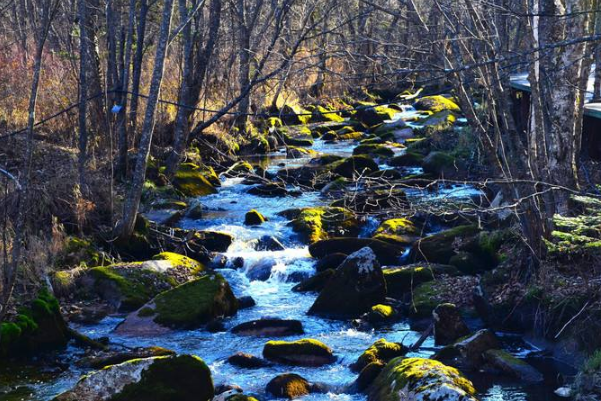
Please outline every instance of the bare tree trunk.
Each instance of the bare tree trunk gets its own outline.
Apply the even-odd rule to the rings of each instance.
[[[238,25],[237,29],[238,35],[237,39],[239,48],[239,84],[240,90],[242,90],[250,85],[251,44],[251,35],[247,19],[248,17],[246,10],[246,2],[243,0],[238,0],[237,3]],[[248,114],[250,110],[251,101],[250,100],[250,93],[242,99],[238,106],[238,111],[240,115],[237,121],[243,127],[248,120]]]
[[[203,49],[198,45],[189,49],[184,48],[184,62],[183,79],[180,92],[180,102],[189,105],[197,105],[205,78],[207,69],[216,44],[221,20],[221,0],[213,0],[210,7],[209,26],[209,31],[206,44]],[[180,163],[188,141],[190,131],[191,119],[194,114],[194,110],[187,108],[179,107],[176,119],[176,125],[174,131],[174,144],[173,149],[167,161],[166,176],[173,177]],[[186,39],[186,33],[184,30],[184,47],[188,41],[192,47],[192,39]],[[180,7],[180,12],[183,12]]]
[[[80,36],[80,71],[79,75],[80,79],[79,98],[79,173],[80,190],[86,194],[86,184],[85,175],[87,156],[87,152],[88,136],[86,123],[87,111],[87,66],[88,48],[87,25],[87,5],[85,0],[78,0]]]
[[[133,95],[131,99],[131,105],[129,119],[131,138],[127,139],[131,142],[134,138],[137,130],[137,117],[139,101],[138,95],[140,91],[140,87],[142,70],[143,59],[147,16],[149,9],[148,0],[141,0],[137,26],[136,31],[136,51],[133,62],[132,81],[132,91]]]
[[[126,198],[123,211],[123,217],[119,229],[119,235],[120,239],[125,240],[129,239],[133,233],[135,222],[138,212],[151,144],[153,135],[155,119],[155,113],[159,98],[164,69],[164,65],[169,39],[173,4],[173,0],[165,0],[157,46],[149,95],[137,156],[135,170],[132,179],[131,185]]]
[[[128,133],[128,128],[126,120],[128,100],[128,96],[127,92],[129,87],[130,75],[130,68],[135,20],[136,4],[136,0],[130,0],[127,31],[124,56],[123,61],[124,65],[122,73],[122,78],[120,84],[119,104],[121,108],[117,117],[118,143],[118,154],[117,173],[122,177],[127,176],[128,164],[128,150],[129,146]]]

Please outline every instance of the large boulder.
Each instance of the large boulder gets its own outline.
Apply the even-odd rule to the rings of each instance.
[[[244,224],[249,226],[253,226],[260,225],[266,221],[268,220],[261,214],[261,213],[254,209],[251,210],[245,214],[245,217]]]
[[[312,256],[316,258],[323,258],[334,253],[350,253],[355,252],[365,247],[369,247],[375,254],[378,260],[381,265],[396,264],[399,262],[399,257],[404,253],[405,249],[394,244],[377,239],[367,238],[340,237],[319,241],[309,246],[309,251]]]
[[[380,265],[374,252],[368,246],[353,253],[336,269],[335,274],[328,282],[310,309],[308,313],[340,318],[356,317],[371,310],[372,306],[382,303],[386,297],[386,285]]]
[[[293,365],[310,366],[320,366],[334,362],[336,358],[330,348],[322,342],[312,339],[303,339],[291,342],[283,341],[270,341],[265,344],[263,351],[264,358],[276,362]]]
[[[197,165],[190,163],[182,163],[176,173],[172,184],[184,195],[193,197],[213,194],[217,192],[214,184],[209,181],[215,173],[209,174],[209,178],[205,177],[206,171]]]
[[[429,96],[423,97],[416,101],[413,105],[415,109],[420,110],[426,110],[434,112],[434,113],[446,110],[457,112],[461,111],[459,107],[453,100],[440,95],[435,95],[433,96]]]
[[[214,252],[226,252],[229,247],[233,242],[234,238],[231,234],[223,232],[215,231],[195,231],[194,236],[190,242],[197,243],[205,248],[209,251]]]
[[[444,303],[437,306],[433,311],[434,327],[434,333],[435,343],[438,345],[445,345],[453,343],[460,338],[469,334],[469,329],[462,318],[457,307],[453,304],[448,303]]]
[[[190,355],[181,355],[137,359],[111,366],[85,376],[76,384],[74,388],[56,397],[54,401],[130,401],[134,400],[161,401],[210,401],[214,395],[214,388],[210,370],[200,358]]]
[[[293,219],[290,224],[297,233],[307,242],[311,244],[330,237],[330,236],[351,235],[357,234],[359,230],[359,224],[357,218],[353,213],[346,209],[338,207],[318,207],[316,208],[310,208],[298,209],[298,213]]]
[[[219,274],[205,276],[196,280],[186,283],[160,294],[139,310],[130,314],[116,330],[120,333],[134,335],[151,335],[164,332],[164,328],[170,328],[193,329],[207,323],[216,318],[234,315],[238,309],[238,301],[234,295],[227,281]]]
[[[403,344],[386,341],[385,339],[380,339],[370,346],[358,359],[351,367],[351,369],[357,372],[361,371],[370,364],[377,362],[384,364],[393,359],[404,355],[409,351]]]
[[[295,399],[310,394],[312,390],[312,385],[305,379],[299,375],[292,373],[286,373],[277,376],[268,383],[265,391],[277,398]]]
[[[456,369],[434,360],[419,358],[406,358],[400,357],[392,360],[388,363],[369,388],[367,392],[369,401],[427,400],[432,401],[477,401],[475,388],[471,382],[467,379]]]
[[[202,264],[186,256],[170,252],[164,252],[157,255],[151,260],[143,262],[136,262],[120,263],[108,266],[101,266],[72,272],[74,284],[73,294],[84,299],[90,296],[96,296],[111,305],[114,310],[127,311],[138,309],[158,294],[190,280],[197,276],[205,268]],[[61,275],[67,275],[63,271]]]
[[[373,127],[380,124],[392,119],[394,115],[398,113],[398,110],[385,106],[374,106],[370,107],[364,107],[358,108],[354,117],[361,122],[364,126],[369,127]]]
[[[253,336],[264,336],[271,337],[297,335],[305,333],[301,322],[297,320],[271,319],[266,318],[247,322],[238,325],[232,328],[232,333],[240,335]]]
[[[68,327],[60,311],[58,300],[46,289],[42,289],[34,300],[25,308],[20,308],[19,313],[13,321],[7,321],[0,323],[0,357],[9,356],[15,356],[62,348],[66,346],[73,333]]]
[[[384,221],[375,232],[373,238],[383,240],[383,241],[396,243],[402,246],[407,245],[411,245],[417,238],[419,231],[415,225],[409,220],[405,218],[397,218]]]

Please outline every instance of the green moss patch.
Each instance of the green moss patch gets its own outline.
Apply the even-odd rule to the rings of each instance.
[[[216,193],[217,191],[214,186],[205,175],[207,171],[203,171],[199,166],[192,163],[182,163],[176,173],[172,184],[185,196],[202,196]],[[209,172],[209,177],[214,176],[214,170],[211,175]]]
[[[439,95],[433,96],[428,96],[420,98],[413,106],[418,110],[426,110],[431,111],[435,113],[447,110],[457,112],[461,111],[460,110],[459,106],[452,100],[443,96]]]
[[[364,352],[352,366],[353,371],[359,372],[371,363],[378,362],[385,363],[396,357],[404,356],[408,350],[406,347],[399,343],[390,342],[384,339],[379,339]]]
[[[270,341],[265,344],[263,351],[263,356],[267,359],[279,362],[296,365],[318,366],[333,362],[335,358],[331,349],[326,345],[318,340],[310,339],[303,339],[291,342],[285,341]]]
[[[197,327],[219,316],[230,316],[236,313],[238,307],[238,303],[227,281],[220,275],[209,275],[191,282],[186,283],[158,295],[154,300],[156,313],[155,322],[165,326],[183,328],[192,328]]]
[[[336,207],[322,207],[320,208],[308,208],[302,209],[298,215],[291,223],[293,229],[301,235],[307,242],[311,244],[327,238],[331,235],[355,232],[358,230],[358,222],[354,214],[347,209]]]
[[[198,357],[190,355],[182,355],[173,357],[158,357],[155,362],[142,372],[140,381],[125,386],[120,393],[110,398],[110,401],[131,401],[135,400],[154,401],[210,401],[214,395],[214,388],[210,370],[206,364]]]

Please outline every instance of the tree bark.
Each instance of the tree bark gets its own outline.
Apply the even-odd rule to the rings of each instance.
[[[131,186],[128,192],[124,205],[123,216],[119,229],[119,238],[122,240],[128,240],[132,235],[139,207],[146,171],[154,129],[155,117],[155,112],[159,101],[160,91],[164,70],[164,65],[169,39],[173,5],[173,0],[165,0],[162,16],[160,31],[155,57],[153,72],[142,131],[138,148],[135,170],[132,179]]]

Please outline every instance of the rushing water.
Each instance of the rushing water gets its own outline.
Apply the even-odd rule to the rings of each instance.
[[[239,178],[225,178],[219,193],[198,199],[207,210],[202,220],[182,220],[182,228],[217,230],[234,234],[235,240],[226,253],[230,261],[238,257],[244,258],[244,267],[237,270],[227,268],[220,271],[228,280],[237,296],[251,295],[257,306],[239,311],[236,316],[225,321],[227,331],[212,334],[204,330],[178,331],[156,338],[125,337],[113,334],[112,331],[124,317],[108,317],[97,325],[73,327],[92,337],[110,337],[112,342],[130,347],[147,346],[161,346],[178,352],[199,355],[210,365],[215,384],[234,384],[264,400],[268,398],[264,391],[266,383],[281,372],[296,372],[311,381],[325,384],[329,391],[325,394],[313,394],[302,399],[309,400],[364,400],[365,396],[358,394],[345,394],[345,387],[355,380],[357,375],[348,368],[368,346],[380,338],[412,345],[421,334],[410,330],[406,321],[369,331],[357,331],[349,321],[334,321],[306,314],[316,295],[292,292],[294,282],[315,272],[306,246],[300,242],[283,217],[278,216],[278,212],[293,207],[317,206],[329,203],[317,192],[304,192],[300,197],[264,198],[247,194],[249,186],[242,184]],[[296,367],[279,365],[258,369],[240,369],[225,362],[228,357],[239,351],[261,356],[264,343],[269,339],[234,335],[228,330],[237,324],[264,317],[302,320],[305,332],[303,336],[291,336],[285,339],[316,338],[331,347],[338,359],[335,363],[321,367]],[[21,372],[14,367],[0,371],[0,399],[21,400],[46,400],[71,387],[84,371],[74,364],[81,351],[70,347],[68,352],[55,356],[58,369],[34,373],[25,366]],[[480,375],[473,378],[483,401],[555,400],[552,390],[558,385],[552,368],[544,385],[526,386],[514,381]],[[408,195],[414,198],[427,197],[440,200],[456,197],[469,197],[475,193],[475,189],[465,186],[454,186],[433,194],[414,191]],[[313,148],[319,152],[348,156],[355,145],[349,142],[329,144],[317,140]],[[272,259],[274,264],[268,281],[250,281],[247,275],[264,259]],[[255,243],[264,235],[276,236],[287,248],[282,251],[255,251]],[[276,153],[267,160],[268,171],[305,164],[309,159],[286,159]],[[270,220],[258,227],[243,226],[245,212],[254,208],[264,214]],[[413,356],[429,357],[437,350],[430,337]],[[533,349],[520,342],[512,341],[510,350],[523,356]],[[10,395],[5,395],[11,387]]]

